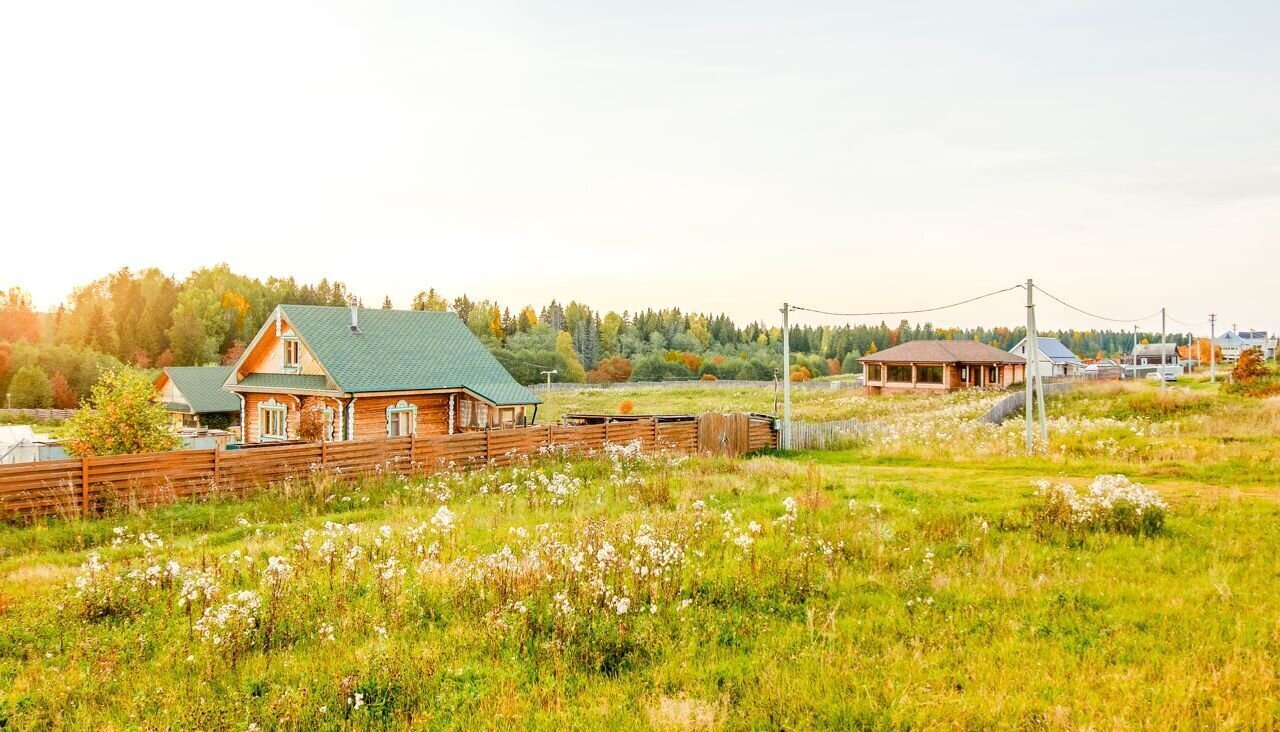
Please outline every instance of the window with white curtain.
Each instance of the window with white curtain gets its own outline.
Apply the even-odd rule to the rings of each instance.
[[[282,440],[287,438],[287,407],[272,400],[259,406],[260,438],[264,440]]]

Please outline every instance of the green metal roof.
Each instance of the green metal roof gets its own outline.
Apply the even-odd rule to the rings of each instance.
[[[443,312],[364,309],[358,311],[359,332],[353,331],[350,325],[350,308],[344,307],[281,305],[281,309],[297,335],[333,378],[343,392],[356,393],[465,388],[498,405],[535,404],[541,402],[530,390],[516,382],[505,369],[456,314]]]
[[[254,373],[248,375],[238,383],[238,386],[244,386],[321,391],[329,390],[326,377],[322,375],[262,373]]]
[[[190,405],[191,409],[167,409],[192,413],[239,412],[241,404],[238,396],[224,389],[223,385],[231,374],[231,367],[211,366],[207,367],[166,367],[164,372]]]

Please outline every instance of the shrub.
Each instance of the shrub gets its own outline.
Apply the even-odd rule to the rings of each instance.
[[[1222,387],[1224,392],[1248,397],[1263,398],[1280,395],[1280,376],[1269,376],[1267,377],[1256,378],[1246,381],[1234,381]]]
[[[634,408],[633,402],[629,400],[624,400],[619,404],[618,413],[624,415],[631,414]]]
[[[151,382],[140,374],[124,371],[113,371],[104,375],[99,383],[92,389],[87,409],[80,410],[69,422],[69,436],[66,441],[67,449],[75,456],[124,454],[175,450],[181,445],[181,441],[171,430],[169,417],[162,406],[154,400],[155,391]]]
[[[235,420],[234,414],[230,413],[211,413],[200,416],[200,421],[201,425],[206,428],[216,430],[226,430],[230,428]]]
[[[8,387],[8,392],[13,408],[48,408],[52,406],[54,394],[52,385],[44,371],[35,366],[23,366],[15,374]]]
[[[713,364],[715,365],[717,377],[724,380],[733,380],[741,378],[741,372],[746,361],[736,358],[729,360],[725,360],[721,363]]]
[[[703,373],[699,378],[699,380],[704,381],[718,381],[718,377],[714,374],[710,373]]]
[[[1236,365],[1231,372],[1232,381],[1223,388],[1224,392],[1245,396],[1260,398],[1280,394],[1280,377],[1273,373],[1266,367],[1261,352],[1256,349],[1249,349],[1241,352]]]
[[[656,354],[651,354],[640,359],[635,363],[631,377],[631,381],[660,381],[670,379],[689,379],[692,375],[681,357],[673,361],[669,361],[663,356]]]
[[[1038,481],[1036,495],[1041,501],[1033,510],[1036,525],[1043,529],[1054,528],[1065,529],[1071,532],[1090,531],[1103,531],[1132,534],[1136,536],[1157,534],[1163,530],[1168,506],[1156,492],[1140,484],[1130,482],[1125,475],[1099,475],[1083,493],[1067,483],[1053,484],[1046,480]]]
[[[770,380],[774,378],[774,372],[772,368],[753,358],[743,365],[736,378],[743,380],[766,381]]]
[[[71,388],[65,376],[60,373],[55,373],[50,380],[52,392],[52,400],[54,408],[65,409],[75,408],[79,398]]]
[[[587,374],[588,383],[627,382],[632,376],[632,364],[627,358],[620,356],[613,356],[601,360],[594,369]]]
[[[1235,366],[1232,371],[1232,378],[1238,382],[1246,382],[1251,380],[1268,376],[1269,372],[1265,365],[1262,353],[1257,349],[1251,348],[1242,351]]]
[[[299,439],[309,442],[322,442],[325,437],[325,418],[324,405],[314,400],[302,410],[299,418],[298,435]]]

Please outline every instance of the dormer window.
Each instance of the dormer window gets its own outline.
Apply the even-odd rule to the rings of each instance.
[[[283,338],[283,367],[287,369],[299,367],[300,344],[297,338]]]

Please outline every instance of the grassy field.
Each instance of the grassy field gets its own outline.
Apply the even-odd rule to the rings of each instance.
[[[191,504],[94,520],[0,527],[0,728],[30,729],[464,729],[509,726],[543,729],[1274,728],[1280,718],[1280,491],[1276,486],[1280,402],[1240,400],[1189,387],[1164,396],[1141,384],[1087,389],[1053,400],[1054,437],[1032,457],[1005,448],[1021,439],[1017,426],[968,427],[981,397],[854,401],[845,414],[879,418],[886,428],[840,451],[726,461],[626,454],[422,479],[385,476],[345,485],[322,475],[244,500]],[[1099,474],[1120,472],[1142,480],[1170,504],[1164,530],[1154,535],[1068,530],[1042,522],[1034,480],[1047,479],[1083,486]]]
[[[741,411],[774,414],[781,413],[781,396],[769,387],[742,387],[738,388],[689,386],[663,387],[638,385],[630,388],[588,389],[552,392],[549,397],[540,392],[539,396],[545,400],[538,410],[538,421],[558,421],[563,415],[573,413],[617,414],[623,402],[629,402],[633,414],[693,414],[714,411]],[[992,404],[1000,398],[996,393],[957,395],[946,401],[923,396],[903,396],[888,400],[868,398],[858,389],[797,389],[792,392],[794,420],[823,421],[853,418],[876,419],[888,412],[900,411],[908,404],[913,412],[930,411],[956,399],[975,399]]]

